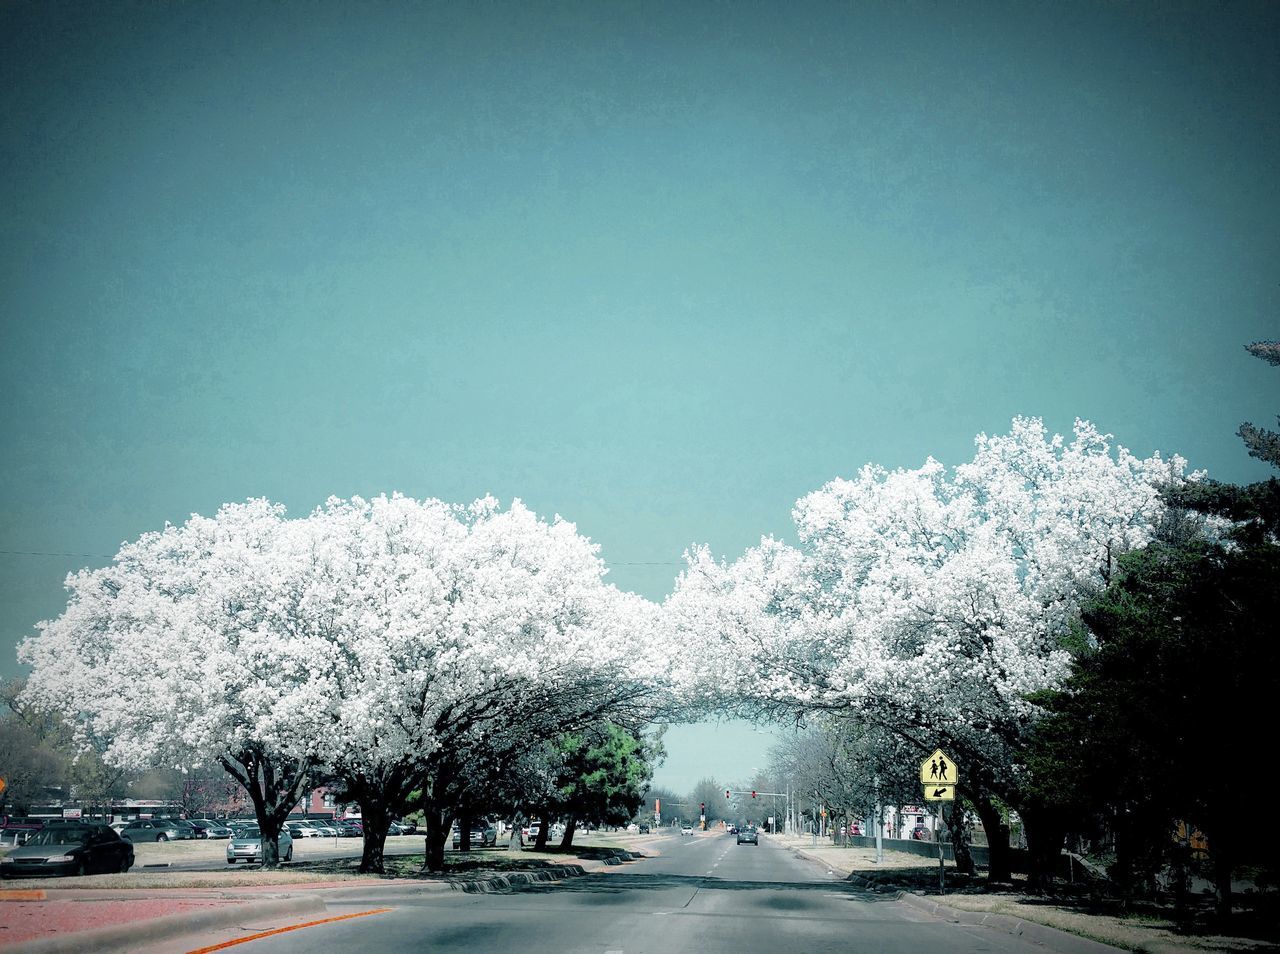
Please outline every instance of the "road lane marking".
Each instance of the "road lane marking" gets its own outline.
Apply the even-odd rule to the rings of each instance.
[[[260,939],[305,928],[371,915],[389,912],[393,908],[381,908],[322,919],[265,931],[187,952],[187,954],[210,954],[233,946]]]

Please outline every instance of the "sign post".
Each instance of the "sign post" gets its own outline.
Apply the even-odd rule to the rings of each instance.
[[[920,776],[925,800],[937,802],[955,801],[955,789],[958,782],[958,769],[953,760],[948,757],[939,748],[920,763]],[[943,817],[942,805],[938,805],[935,838],[938,848],[940,893],[945,894],[945,864],[941,836]]]

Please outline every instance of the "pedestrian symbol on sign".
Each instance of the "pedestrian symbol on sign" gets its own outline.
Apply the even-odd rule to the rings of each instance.
[[[925,785],[941,785],[954,786],[958,781],[958,771],[954,763],[945,756],[940,749],[936,751],[921,763],[921,782]]]

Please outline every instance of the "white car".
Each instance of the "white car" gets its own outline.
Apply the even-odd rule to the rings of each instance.
[[[255,825],[246,829],[239,835],[229,840],[226,849],[226,860],[228,864],[235,864],[239,859],[250,863],[260,861],[262,853],[262,838],[260,829]],[[277,842],[280,861],[291,861],[293,856],[293,840],[287,831],[281,831]]]
[[[681,835],[693,835],[694,831],[693,826],[686,825],[681,828]]]

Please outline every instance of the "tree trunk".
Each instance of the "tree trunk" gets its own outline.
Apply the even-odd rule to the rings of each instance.
[[[1065,838],[1064,826],[1050,809],[1025,807],[1021,814],[1027,841],[1029,865],[1028,890],[1032,893],[1051,893],[1059,859]]]
[[[950,818],[947,823],[954,856],[955,866],[958,873],[973,875],[976,869],[969,846],[969,827],[965,818],[966,813],[960,802],[952,802],[950,809]]]
[[[250,797],[261,834],[261,858],[264,868],[275,868],[279,861],[279,833],[292,807],[297,804],[300,792],[307,782],[311,763],[305,759],[294,762],[282,759],[278,765],[255,749],[247,749],[219,757],[219,762],[227,773],[235,779]]]
[[[977,813],[983,824],[989,846],[988,879],[989,883],[1009,882],[1012,877],[1012,855],[1009,840],[1009,827],[997,807],[987,795],[976,792],[971,798]]]
[[[385,840],[390,822],[390,815],[385,801],[368,794],[361,794],[357,799],[360,806],[363,822],[363,849],[361,862],[358,871],[362,873],[385,874],[384,859]]]
[[[549,818],[549,813],[545,811],[542,814],[542,819],[539,825],[539,830],[535,844],[535,850],[540,851],[545,851],[550,827]]]
[[[282,825],[275,817],[275,813],[267,812],[264,818],[259,819],[261,838],[261,863],[264,868],[276,868],[279,863],[279,836]]]
[[[452,819],[446,819],[444,813],[437,808],[430,806],[424,812],[426,823],[426,845],[424,867],[429,871],[442,871],[445,867],[444,862],[445,842],[449,838]]]
[[[566,850],[571,848],[576,829],[577,823],[576,814],[571,813],[566,824],[565,832],[561,844],[561,849]]]
[[[1215,911],[1219,918],[1224,922],[1230,919],[1232,911],[1232,892],[1231,877],[1232,871],[1231,852],[1220,848],[1213,850],[1216,846],[1211,840],[1210,844],[1214,860],[1214,879],[1217,892]]]
[[[458,817],[459,843],[459,851],[468,852],[471,850],[471,812],[462,812]]]

